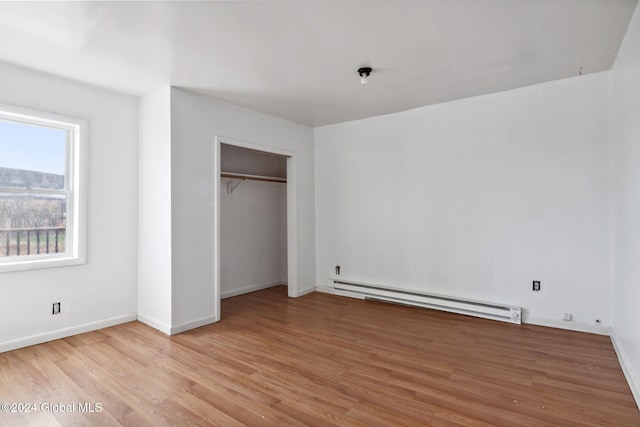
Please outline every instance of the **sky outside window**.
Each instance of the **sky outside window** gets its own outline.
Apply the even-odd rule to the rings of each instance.
[[[65,171],[66,144],[67,130],[0,120],[0,167],[36,171],[64,175]]]

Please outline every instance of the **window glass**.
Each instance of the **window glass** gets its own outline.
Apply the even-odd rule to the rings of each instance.
[[[73,217],[74,211],[73,207],[79,200],[73,177],[79,172],[73,156],[78,149],[79,127],[77,123],[68,123],[52,119],[45,113],[40,117],[0,111],[0,268],[15,270],[15,264],[24,261],[35,260],[43,267],[42,260],[63,258],[80,260],[78,248],[73,248],[74,236],[77,231],[78,218]]]
[[[0,187],[23,188],[65,189],[64,177],[66,168],[66,150],[68,135],[68,131],[64,129],[0,120]]]
[[[0,193],[0,257],[19,256],[65,253],[66,223],[66,216],[67,196],[63,194],[34,194],[12,193]]]

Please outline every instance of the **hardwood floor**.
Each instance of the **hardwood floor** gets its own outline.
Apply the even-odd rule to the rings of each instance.
[[[296,299],[287,298],[284,286],[223,300],[223,321],[169,338],[142,323],[134,322],[36,346],[0,354],[0,402],[35,404],[35,413],[0,413],[0,426],[70,426],[101,425],[156,426],[258,425],[477,426],[640,426],[640,415],[608,337],[526,325],[519,326],[439,312],[315,293]]]

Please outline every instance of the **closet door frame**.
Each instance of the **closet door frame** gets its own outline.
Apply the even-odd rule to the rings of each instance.
[[[213,177],[213,203],[213,239],[214,249],[213,270],[213,280],[215,304],[215,315],[216,319],[221,319],[220,304],[221,299],[220,278],[220,187],[219,183],[221,170],[221,145],[223,144],[260,151],[267,153],[285,156],[287,164],[287,181],[286,185],[287,207],[287,284],[289,297],[298,297],[298,274],[297,243],[298,239],[297,222],[296,171],[296,154],[289,151],[267,146],[237,140],[217,135],[214,140]]]

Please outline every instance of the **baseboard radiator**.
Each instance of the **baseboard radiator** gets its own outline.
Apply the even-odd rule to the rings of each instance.
[[[328,289],[330,293],[364,299],[390,302],[433,309],[517,324],[521,324],[521,307],[459,298],[399,289],[334,278],[329,280]]]

